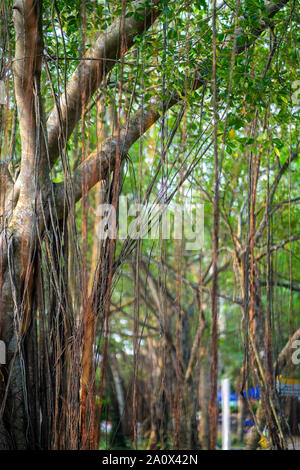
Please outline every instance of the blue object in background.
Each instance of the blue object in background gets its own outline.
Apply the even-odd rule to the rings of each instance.
[[[244,421],[244,425],[247,426],[251,427],[254,426],[254,420],[252,419],[248,419]]]
[[[248,392],[244,391],[243,394],[245,398],[248,396],[248,398],[253,399],[259,399],[260,397],[259,386],[256,386],[249,389]]]
[[[254,420],[252,419],[246,419],[244,422],[244,434],[248,434],[249,430],[254,426]]]
[[[230,403],[232,402],[236,402],[238,401],[238,397],[235,393],[231,392],[230,393],[230,399],[229,397]],[[221,391],[218,391],[218,399],[219,403],[222,403],[222,395]]]
[[[256,386],[249,389],[248,392],[244,391],[243,394],[245,398],[248,396],[250,399],[254,399],[255,400],[260,399],[260,395],[259,386]],[[236,403],[238,400],[238,395],[232,392],[230,392],[230,404]],[[222,394],[220,389],[218,392],[218,399],[219,403],[222,403]]]

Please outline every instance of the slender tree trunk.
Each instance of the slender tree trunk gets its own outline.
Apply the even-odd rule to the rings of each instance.
[[[210,445],[209,436],[209,425],[210,421],[209,416],[209,379],[210,375],[209,368],[209,364],[206,356],[207,352],[202,346],[200,353],[200,374],[199,389],[200,417],[200,421],[199,438],[200,448],[203,450],[208,450]]]
[[[239,397],[238,400],[238,407],[237,426],[237,438],[238,442],[243,442],[244,438],[244,430],[245,410],[245,404],[243,399],[241,398],[243,397]]]

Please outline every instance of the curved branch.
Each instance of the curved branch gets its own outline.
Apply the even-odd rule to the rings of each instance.
[[[85,181],[86,185],[85,189],[88,191],[100,180],[105,178],[108,172],[113,171],[117,152],[119,145],[120,156],[121,160],[125,158],[131,146],[159,119],[161,106],[159,98],[153,98],[121,127],[119,136],[117,132],[110,137],[101,145],[99,149],[92,152],[89,156],[74,172],[71,178],[67,181],[67,185],[73,189],[75,203],[82,197],[82,181]],[[57,209],[59,214],[66,184],[63,182],[55,185],[57,201]],[[181,99],[178,95],[173,95],[167,104],[167,110]]]
[[[300,235],[299,234],[295,234],[293,235],[292,235],[287,239],[280,242],[270,247],[269,253],[276,251],[281,248],[285,246],[287,244],[291,242],[296,241],[300,239]],[[269,251],[264,251],[256,256],[256,259],[257,261],[266,256],[267,256],[268,252]]]
[[[150,101],[141,108],[120,130],[120,141],[117,133],[110,137],[101,145],[99,150],[91,153],[89,157],[81,166],[77,168],[69,181],[67,181],[67,185],[71,184],[74,191],[75,202],[81,198],[82,194],[82,181],[85,181],[85,185],[86,190],[90,190],[99,180],[104,178],[108,171],[112,171],[114,167],[116,153],[118,144],[120,147],[120,158],[124,159],[128,151],[137,139],[142,135],[159,119],[160,115],[159,110],[162,106],[158,97],[153,97]],[[279,2],[273,3],[268,3],[265,8],[266,16],[256,28],[252,36],[251,43],[247,39],[249,34],[243,33],[240,35],[238,52],[239,54],[246,50],[268,26],[268,20],[272,18],[289,0],[280,0]],[[207,83],[206,78],[200,76],[202,69],[206,74],[208,67],[202,67],[196,70],[191,85],[191,89],[196,89]],[[163,109],[166,111],[183,98],[178,95],[173,93],[165,104]],[[56,192],[58,204],[63,199],[64,189],[64,182],[56,186]],[[115,25],[112,26],[112,34],[117,34],[115,30]],[[77,74],[74,79],[75,83],[78,79]],[[244,34],[245,40],[241,39]],[[104,39],[99,39],[100,43]]]
[[[272,2],[266,1],[263,8],[265,15],[263,19],[255,26],[254,26],[252,32],[251,30],[251,35],[246,33],[242,28],[237,31],[237,52],[238,54],[242,52],[253,44],[253,43],[270,24],[269,20],[272,19],[283,6],[288,3],[289,0],[280,0],[276,2]]]
[[[276,365],[276,370],[278,374],[288,363],[291,358],[292,354],[291,352],[292,348],[292,346],[295,341],[300,339],[300,327],[292,336],[281,351],[278,357],[278,359]]]
[[[132,46],[134,42],[134,38],[149,28],[157,18],[161,11],[157,6],[160,2],[156,0],[151,1],[153,6],[142,8],[145,4],[145,0],[139,0],[134,3],[133,8],[139,11],[139,20],[133,16],[125,18],[123,31],[120,23],[120,19],[115,20],[105,33],[101,33],[93,45],[86,53],[82,61],[69,80],[66,91],[61,97],[58,105],[54,107],[48,118],[47,125],[48,141],[50,164],[53,165],[67,142],[82,114],[82,107],[86,105],[105,77],[115,64]]]
[[[278,186],[282,177],[293,161],[298,158],[299,154],[298,150],[294,152],[293,152],[291,156],[284,163],[281,167],[275,178],[273,183],[270,189],[269,202],[269,206],[271,206],[273,202],[274,196],[276,192]],[[254,236],[254,243],[257,243],[263,232],[266,227],[268,218],[268,207],[266,207],[265,213],[257,231]]]

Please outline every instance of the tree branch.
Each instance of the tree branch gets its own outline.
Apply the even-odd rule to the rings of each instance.
[[[291,352],[292,346],[292,345],[295,341],[300,339],[300,327],[292,336],[288,341],[280,353],[276,364],[276,370],[278,374],[287,364],[291,358],[292,354]]]
[[[299,154],[297,149],[297,151],[293,152],[290,158],[287,159],[281,167],[275,178],[275,179],[270,189],[269,202],[269,206],[271,206],[272,205],[275,193],[278,186],[282,177],[293,161],[298,158]],[[266,226],[268,218],[268,207],[266,207],[265,213],[257,231],[254,236],[254,243],[258,243],[257,242],[261,236]]]
[[[289,243],[300,239],[300,235],[298,234],[294,234],[296,235],[292,235],[287,239],[282,241],[272,246],[271,246],[269,251],[270,253],[274,251],[276,251],[284,246]],[[258,261],[259,260],[268,254],[268,251],[265,251],[256,256],[256,260]]]
[[[113,171],[118,142],[118,134],[116,133],[105,141],[100,147],[98,151],[92,152],[86,161],[79,167],[75,171],[72,177],[66,182],[73,187],[75,202],[81,198],[82,194],[82,181],[85,181],[87,190],[90,190],[99,180],[104,178],[108,171]],[[160,115],[159,110],[162,106],[158,97],[153,97],[121,128],[119,141],[120,149],[120,158],[124,159],[129,149],[136,141],[142,135],[159,119]],[[282,0],[276,3],[268,3],[266,7],[266,16],[255,30],[251,38],[251,42],[247,39],[249,34],[242,32],[239,36],[239,44],[238,53],[240,54],[253,44],[255,40],[269,25],[268,19],[270,19],[286,4],[288,0]],[[197,89],[206,83],[206,79],[201,76],[199,68],[195,73],[191,85],[191,89]],[[164,107],[166,111],[181,100],[182,97],[173,93]],[[58,201],[63,198],[64,188],[64,182],[56,186],[56,192]],[[78,83],[78,76],[76,71],[75,76],[71,80],[71,87],[74,93],[77,100],[78,98],[78,89],[75,94],[72,83]],[[111,35],[116,35],[115,23],[112,27]],[[97,42],[102,43],[104,39],[102,37]],[[99,50],[102,53],[104,49],[102,45]],[[66,111],[68,110],[72,103],[69,103]],[[200,67],[205,70],[210,68]],[[87,80],[88,83],[93,80]],[[84,67],[83,63],[80,67]],[[87,69],[85,73],[89,73]]]
[[[67,181],[67,185],[73,189],[74,198],[76,202],[82,197],[82,181],[86,181],[86,190],[88,191],[100,180],[105,178],[108,172],[113,170],[118,146],[120,146],[120,156],[121,160],[125,158],[130,148],[138,139],[142,135],[159,119],[160,115],[159,110],[161,106],[159,98],[154,98],[145,105],[121,127],[119,137],[117,132],[112,136],[105,140],[99,149],[92,152],[89,156],[74,172],[71,178]],[[55,185],[56,191],[58,213],[60,213],[60,207],[64,196],[65,183],[60,183]],[[168,108],[180,100],[179,96],[174,95],[167,104]]]
[[[273,18],[284,5],[288,3],[289,0],[280,0],[277,2],[272,2],[266,1],[264,5],[265,16],[256,26],[254,26],[252,31],[245,34],[244,28],[240,28],[237,32],[237,53],[239,54],[252,45],[253,43],[270,24],[269,20]]]
[[[86,105],[105,77],[115,64],[115,61],[121,58],[132,46],[134,42],[134,38],[149,28],[157,18],[161,11],[157,6],[160,0],[152,0],[153,6],[138,10],[140,17],[137,21],[133,16],[124,19],[124,31],[121,30],[120,19],[115,20],[108,30],[100,34],[94,44],[86,53],[80,64],[69,80],[66,91],[60,99],[59,105],[55,106],[49,116],[47,124],[49,156],[51,165],[53,165],[67,142],[82,114],[82,106]],[[145,4],[145,0],[139,0],[134,3],[134,11]]]

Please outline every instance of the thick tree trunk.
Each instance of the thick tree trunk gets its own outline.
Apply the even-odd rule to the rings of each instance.
[[[39,190],[46,181],[43,160],[45,153],[45,141],[43,137],[41,125],[43,118],[43,113],[40,96],[41,55],[43,47],[41,29],[41,1],[27,0],[15,0],[13,6],[16,37],[15,58],[13,66],[15,93],[17,103],[22,149],[20,174],[14,190],[18,198],[11,217],[6,226],[1,248],[2,260],[2,272],[1,335],[7,346],[7,377],[1,409],[2,428],[6,428],[6,438],[2,445],[21,449],[32,447],[31,426],[29,419],[25,363],[23,347],[25,335],[31,320],[32,304],[32,293],[34,274],[34,255],[36,247],[36,229],[41,223],[36,217],[37,195]]]
[[[1,389],[1,404],[0,427],[1,431],[0,438],[0,449],[11,448],[26,449],[28,445],[28,437],[25,433],[28,424],[25,412],[26,396],[25,367],[24,366],[23,347],[21,336],[16,331],[16,325],[19,313],[13,301],[13,296],[10,277],[8,270],[4,273],[2,285],[2,292],[1,315],[2,321],[1,336],[6,345],[7,355],[7,366],[1,368],[5,373],[5,380]]]

